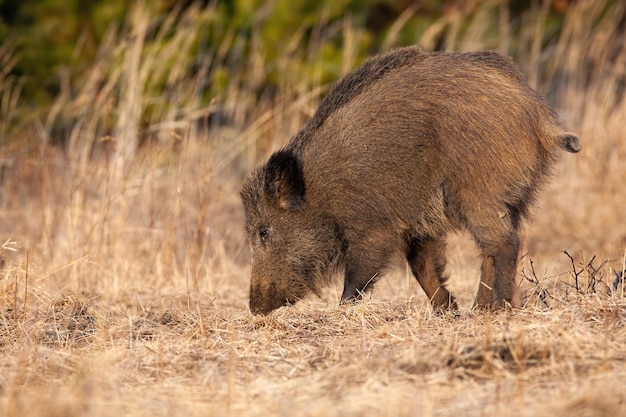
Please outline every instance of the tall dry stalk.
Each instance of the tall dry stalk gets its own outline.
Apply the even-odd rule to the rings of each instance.
[[[8,135],[11,133],[10,128],[20,114],[17,113],[21,90],[25,81],[21,78],[15,77],[10,74],[19,58],[15,51],[13,41],[9,39],[0,44],[0,146],[9,140]]]

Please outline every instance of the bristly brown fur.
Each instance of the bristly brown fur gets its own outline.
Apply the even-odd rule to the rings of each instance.
[[[372,59],[337,83],[312,118],[288,144],[245,181],[242,192],[252,256],[250,307],[254,313],[265,313],[317,291],[335,269],[345,274],[342,302],[352,300],[369,290],[395,257],[406,259],[420,284],[436,308],[456,308],[456,302],[445,286],[445,236],[449,230],[469,230],[483,255],[481,282],[475,305],[485,307],[513,304],[520,226],[538,190],[547,179],[561,151],[577,152],[580,148],[576,135],[563,133],[555,112],[540,95],[530,88],[511,59],[491,52],[465,53],[427,53],[409,46]]]

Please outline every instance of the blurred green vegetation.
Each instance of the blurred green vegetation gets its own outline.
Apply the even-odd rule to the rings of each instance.
[[[107,28],[116,21],[122,20],[127,9],[125,1],[53,0],[1,0],[0,5],[0,44],[9,41],[14,42],[19,60],[11,73],[27,78],[23,93],[24,98],[31,102],[48,102],[59,93],[59,72],[70,71],[75,74],[85,70],[95,56],[99,42]]]
[[[87,89],[104,90],[118,101],[129,85],[111,79],[123,80],[124,65],[129,65],[134,39],[142,35],[142,61],[150,55],[155,65],[139,71],[142,84],[140,90],[146,98],[142,118],[144,127],[163,119],[165,102],[184,108],[210,105],[220,108],[237,87],[239,100],[253,102],[261,97],[270,97],[301,80],[310,79],[309,87],[322,86],[338,78],[370,55],[394,46],[420,43],[427,49],[472,49],[472,37],[480,37],[479,47],[500,50],[522,60],[529,58],[516,55],[517,51],[529,50],[517,44],[532,42],[536,35],[522,35],[526,27],[534,27],[540,21],[541,43],[548,44],[558,37],[570,1],[556,0],[551,2],[507,0],[442,1],[380,0],[270,0],[227,0],[191,1],[161,0],[129,2],[124,0],[0,0],[0,94],[5,102],[17,103],[18,109],[0,108],[0,135],[5,136],[12,126],[41,120],[47,130],[67,131],[76,120],[72,108],[88,102],[97,103],[97,92],[82,101],[77,99]],[[184,102],[179,90],[181,83],[194,83]],[[105,112],[103,124],[114,125],[115,112]],[[163,54],[169,45],[179,49],[178,54]],[[190,39],[173,42],[182,33]],[[140,18],[133,10],[142,10]]]

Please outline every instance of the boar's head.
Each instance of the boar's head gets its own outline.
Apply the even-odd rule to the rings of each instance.
[[[246,230],[251,251],[252,264],[250,294],[250,309],[253,314],[265,314],[282,306],[294,303],[309,293],[320,294],[320,287],[329,281],[338,263],[342,250],[341,232],[334,221],[324,213],[317,201],[310,201],[301,159],[290,150],[282,150],[273,154],[266,164],[250,175],[244,183],[241,194],[246,216]]]

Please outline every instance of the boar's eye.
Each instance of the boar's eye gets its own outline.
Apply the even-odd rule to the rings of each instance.
[[[269,238],[270,234],[269,230],[265,228],[264,228],[259,231],[259,237],[262,244],[265,245],[269,242]]]

